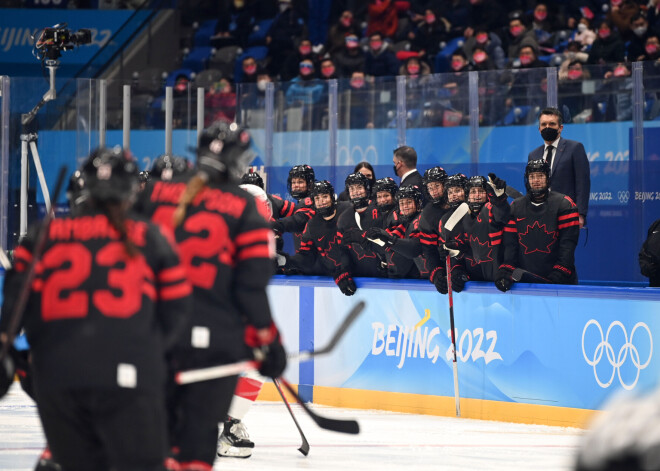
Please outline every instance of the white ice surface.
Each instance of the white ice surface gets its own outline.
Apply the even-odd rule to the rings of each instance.
[[[583,431],[577,429],[384,412],[334,408],[312,405],[315,411],[328,417],[357,419],[361,428],[360,435],[344,435],[319,429],[298,405],[292,408],[310,444],[310,453],[306,458],[296,450],[302,441],[283,403],[257,402],[244,420],[252,440],[257,444],[250,459],[223,458],[216,460],[214,470],[407,470],[508,470],[570,470]],[[15,383],[8,395],[0,401],[0,470],[15,471],[32,470],[45,443],[34,404]]]

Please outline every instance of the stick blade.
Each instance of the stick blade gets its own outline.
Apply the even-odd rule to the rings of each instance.
[[[511,276],[513,281],[518,282],[521,280],[524,274],[524,270],[520,268],[515,268],[513,271]]]
[[[301,447],[297,450],[299,451],[305,456],[307,456],[309,454],[310,448],[309,444],[305,439],[304,441],[301,445]]]
[[[448,231],[452,231],[456,225],[465,215],[469,213],[470,209],[467,203],[463,202],[456,208],[452,214],[448,219],[444,226]]]

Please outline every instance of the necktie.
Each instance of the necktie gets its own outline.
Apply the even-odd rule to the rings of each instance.
[[[553,156],[554,146],[550,145],[547,149],[546,160],[550,167],[551,168]]]

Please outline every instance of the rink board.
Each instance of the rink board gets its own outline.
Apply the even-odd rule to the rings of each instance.
[[[595,410],[601,409],[614,392],[645,393],[659,385],[660,290],[579,286],[518,285],[505,295],[487,283],[470,283],[465,291],[454,295],[454,311],[457,345],[457,361],[462,417],[582,427]],[[294,383],[296,375],[302,397],[320,404],[451,416],[455,413],[448,298],[438,293],[428,281],[359,279],[357,293],[352,297],[343,296],[329,278],[277,277],[273,279],[269,291],[274,314],[281,327],[287,350],[318,348],[324,345],[357,300],[366,300],[367,307],[333,353],[304,364],[291,363],[286,375]],[[275,391],[266,388],[261,398],[275,397]]]

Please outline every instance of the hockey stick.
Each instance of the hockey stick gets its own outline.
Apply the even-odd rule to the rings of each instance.
[[[30,293],[32,284],[36,273],[36,266],[40,259],[46,243],[49,227],[54,215],[54,206],[48,210],[36,235],[31,261],[27,268],[23,283],[16,297],[16,302],[13,307],[8,324],[7,329],[2,335],[2,349],[0,352],[0,361],[2,361],[6,356],[19,328]],[[67,173],[67,166],[62,166],[59,171],[53,195],[53,202],[57,201]]]
[[[456,341],[455,334],[454,314],[453,309],[453,301],[451,277],[451,257],[448,253],[446,257],[447,282],[449,305],[450,323],[453,360],[453,372],[454,390],[455,398],[456,416],[460,418],[460,401],[458,380],[457,367]]]
[[[378,245],[383,248],[386,244],[383,240],[379,239],[375,239],[367,238],[365,236],[365,239]],[[362,230],[361,222],[359,213],[355,210],[354,217],[357,225],[360,231],[361,230]]]
[[[549,279],[528,271],[521,268],[517,268],[513,270],[511,277],[513,281],[519,282],[523,277],[523,276],[527,276],[533,279],[538,282],[545,283],[553,283]]]
[[[456,225],[464,216],[470,212],[470,209],[467,203],[463,202],[456,208],[450,217],[449,217],[444,226],[448,231],[452,231]]]
[[[175,376],[175,382],[178,384],[186,384],[240,374],[245,371],[259,368],[259,362],[255,361],[244,361],[235,363],[192,370],[178,372]],[[366,305],[364,301],[360,301],[351,310],[337,330],[327,345],[320,349],[312,351],[304,351],[297,353],[292,353],[286,357],[290,360],[308,361],[316,356],[329,353],[334,349],[350,326],[363,310]]]
[[[0,264],[4,270],[9,270],[12,266],[10,261],[6,254],[4,248],[0,247]]]
[[[318,426],[323,429],[335,431],[340,433],[355,434],[359,434],[359,424],[354,420],[334,419],[321,416],[317,414],[306,405],[293,388],[284,378],[279,378],[279,379],[289,392]]]
[[[301,446],[298,450],[305,456],[307,456],[309,452],[310,448],[309,444],[293,412],[291,407],[284,394],[279,383],[278,379],[273,378],[273,382],[279,394],[287,408],[289,413],[293,420],[298,430],[302,440]]]
[[[524,196],[521,192],[514,188],[508,185],[507,184],[505,191],[506,195],[514,199]]]

